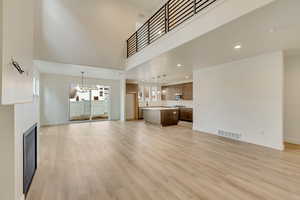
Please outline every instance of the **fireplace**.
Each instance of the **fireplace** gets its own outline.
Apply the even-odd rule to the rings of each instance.
[[[37,124],[33,125],[29,130],[24,133],[23,138],[23,192],[26,196],[30,188],[31,183],[35,174],[37,167]]]

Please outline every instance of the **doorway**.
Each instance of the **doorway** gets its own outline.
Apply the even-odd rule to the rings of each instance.
[[[126,96],[126,120],[135,120],[136,118],[136,114],[135,116],[136,110],[136,94],[134,93],[127,93]]]
[[[99,86],[101,85],[92,86],[82,89],[77,85],[73,84],[70,88],[69,99],[69,121],[87,121],[106,120],[110,120],[110,86]]]

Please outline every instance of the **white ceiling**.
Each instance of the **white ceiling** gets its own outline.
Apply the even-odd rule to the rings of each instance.
[[[162,0],[72,0],[36,0],[35,29],[35,59],[61,63],[66,63],[99,67],[119,69],[124,69],[126,56],[126,41],[130,35],[134,33],[136,29],[136,23],[145,21],[141,15],[145,17],[152,12],[144,10],[153,10]]]
[[[278,0],[273,3],[263,8],[257,10],[196,39],[183,45],[160,56],[127,72],[127,78],[135,80],[143,80],[151,82],[158,79],[156,77],[165,74],[168,76],[163,79],[165,83],[181,81],[191,77],[194,68],[206,67],[224,63],[268,52],[274,51],[283,50],[289,53],[299,53],[300,45],[300,0]],[[235,51],[233,47],[237,44],[242,44],[242,49]],[[176,66],[179,62],[182,66],[180,68]]]
[[[168,0],[126,0],[130,3],[136,6],[141,9],[145,10],[151,13],[153,12],[165,3]]]

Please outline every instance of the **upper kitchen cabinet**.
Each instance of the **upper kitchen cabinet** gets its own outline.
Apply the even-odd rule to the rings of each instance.
[[[193,100],[193,83],[185,83],[187,84],[183,84],[182,89],[183,93],[182,94],[182,99],[185,100]]]
[[[185,83],[183,84],[163,86],[162,87],[162,100],[179,100],[179,98],[183,100],[193,100],[193,83]]]
[[[0,0],[0,9],[1,13],[0,20],[0,86],[0,104],[10,104],[31,102],[33,98],[33,29],[34,31],[33,23],[34,17],[33,0]],[[15,61],[13,65],[13,60]]]
[[[164,100],[175,100],[176,98],[176,93],[178,93],[178,88],[177,90],[176,86],[171,85],[169,86],[162,86],[162,95],[161,99]]]

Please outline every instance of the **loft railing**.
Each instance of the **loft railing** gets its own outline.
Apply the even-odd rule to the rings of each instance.
[[[127,58],[135,54],[139,51],[155,41],[170,31],[171,31],[190,18],[207,8],[219,0],[170,0],[162,7],[144,24],[127,40]]]

